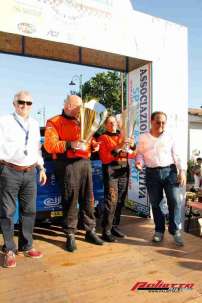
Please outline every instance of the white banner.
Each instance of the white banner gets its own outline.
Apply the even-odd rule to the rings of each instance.
[[[129,104],[133,102],[139,103],[138,104],[137,123],[134,132],[135,142],[138,142],[139,135],[143,133],[148,131],[150,126],[151,104],[151,63],[144,66],[133,71],[129,73],[128,80],[128,100]],[[130,164],[131,174],[130,172],[129,186],[127,207],[128,207],[136,211],[139,215],[144,216],[150,216],[150,210],[146,187],[145,180],[145,170],[139,172],[135,169],[134,160],[130,160]]]
[[[0,19],[0,31],[12,33],[32,37],[61,42],[96,49],[103,50],[107,47],[113,50],[113,44],[122,45],[129,34],[128,25],[129,11],[133,9],[129,0],[6,0],[1,2]]]

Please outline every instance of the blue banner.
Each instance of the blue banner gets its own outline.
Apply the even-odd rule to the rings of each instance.
[[[60,211],[62,210],[60,190],[54,174],[54,163],[51,161],[45,161],[46,172],[47,176],[47,180],[46,185],[42,186],[38,183],[37,186],[37,196],[36,207],[37,213],[42,212]],[[94,160],[96,161],[91,161],[92,167],[93,184],[94,190],[95,208],[100,203],[104,203],[104,192],[102,172],[102,165],[100,160]],[[14,222],[17,223],[18,219],[18,206],[14,218]]]

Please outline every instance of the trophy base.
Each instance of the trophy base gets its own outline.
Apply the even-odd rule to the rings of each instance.
[[[124,151],[123,152],[130,154],[134,153],[133,152],[130,148],[126,148],[122,150]]]
[[[85,151],[87,150],[87,143],[84,141],[79,141],[78,146],[77,144],[76,150],[80,150]]]
[[[133,151],[131,149],[129,144],[127,143],[124,144],[123,152],[125,152],[129,154],[132,154]]]

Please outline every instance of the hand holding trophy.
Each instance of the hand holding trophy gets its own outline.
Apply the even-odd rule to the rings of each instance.
[[[123,151],[132,155],[133,151],[130,147],[134,145],[134,131],[137,119],[137,110],[138,104],[136,103],[132,103],[128,105],[128,106],[120,115],[116,115],[118,116],[117,118],[120,129],[122,131],[124,139],[124,142],[122,150]]]
[[[105,107],[97,101],[93,99],[88,102],[84,103],[83,103],[80,109],[80,124],[81,130],[80,141],[75,142],[76,144],[75,149],[80,149],[85,151],[90,143],[92,138],[94,134],[104,122],[107,116],[107,111]]]

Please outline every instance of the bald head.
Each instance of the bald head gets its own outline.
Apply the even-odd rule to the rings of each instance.
[[[79,96],[75,95],[72,95],[68,96],[64,103],[64,110],[65,114],[66,114],[73,117],[77,117],[79,113],[81,105],[82,105],[82,100]]]

